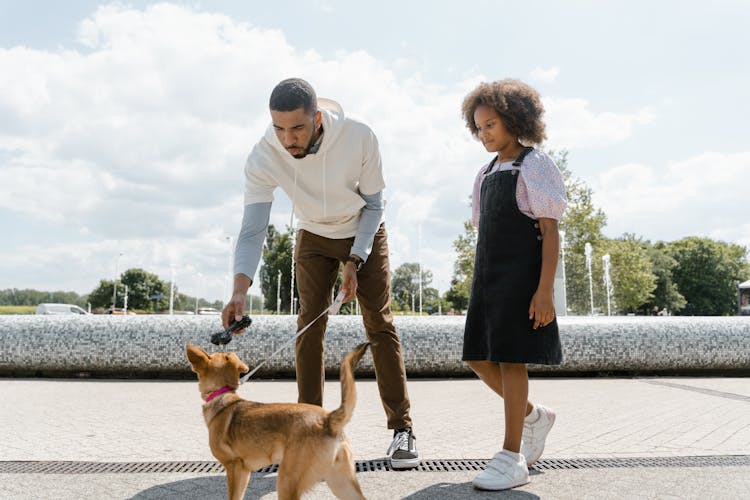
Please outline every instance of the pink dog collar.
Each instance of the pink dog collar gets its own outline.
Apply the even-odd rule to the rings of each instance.
[[[234,389],[228,386],[225,386],[220,389],[213,392],[210,395],[205,398],[205,402],[207,403],[211,401],[213,399],[227,392],[234,390]]]

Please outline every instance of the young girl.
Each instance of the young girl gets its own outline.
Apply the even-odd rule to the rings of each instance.
[[[561,173],[548,155],[529,146],[541,143],[546,137],[544,124],[541,119],[544,109],[538,93],[529,86],[515,79],[481,84],[464,99],[462,111],[467,127],[495,157],[479,171],[475,183],[473,197],[473,224],[479,228],[472,288],[464,335],[463,359],[486,385],[504,399],[505,435],[502,448],[473,482],[475,487],[488,490],[503,490],[526,484],[529,480],[528,467],[541,456],[546,437],[555,420],[555,414],[549,409],[529,402],[527,364],[558,364],[563,361],[553,301],[553,286],[559,251],[558,222],[566,206],[565,187]]]

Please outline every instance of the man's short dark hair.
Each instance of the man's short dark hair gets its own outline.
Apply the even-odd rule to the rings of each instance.
[[[270,97],[269,106],[272,111],[293,111],[303,107],[306,114],[313,115],[317,110],[317,97],[315,92],[311,85],[305,80],[298,78],[291,78],[283,80],[273,90]]]

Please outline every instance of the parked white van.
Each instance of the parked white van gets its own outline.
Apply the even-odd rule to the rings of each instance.
[[[77,305],[52,303],[42,303],[37,306],[36,313],[38,315],[55,315],[78,314],[89,314],[89,313]]]

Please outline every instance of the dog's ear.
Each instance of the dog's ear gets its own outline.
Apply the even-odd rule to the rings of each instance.
[[[208,362],[209,355],[202,349],[192,344],[188,343],[186,347],[186,352],[187,358],[191,366],[192,371],[197,373],[205,367]]]
[[[228,360],[230,364],[234,367],[238,375],[242,373],[245,373],[249,371],[249,367],[239,359],[239,357],[233,352],[229,354]]]

